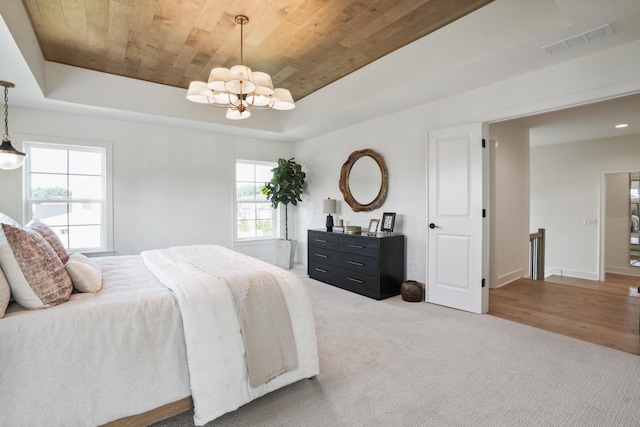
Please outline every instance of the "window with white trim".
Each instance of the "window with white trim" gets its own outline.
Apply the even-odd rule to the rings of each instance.
[[[110,207],[111,203],[110,166],[110,146],[68,145],[24,141],[26,153],[24,188],[24,220],[36,218],[48,225],[58,236],[69,251],[86,252],[101,252],[111,250],[111,222]]]
[[[261,191],[265,183],[269,181],[273,174],[271,170],[278,165],[274,163],[242,160],[236,160],[235,217],[235,229],[234,238],[239,241],[246,240],[266,239],[277,238],[279,230],[278,225],[278,214],[266,197]]]

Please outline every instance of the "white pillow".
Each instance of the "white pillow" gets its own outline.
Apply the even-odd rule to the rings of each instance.
[[[12,226],[4,223],[1,226],[5,243],[0,249],[0,266],[5,274],[10,286],[12,295],[21,306],[28,309],[47,308],[68,301],[73,289],[71,280],[56,252],[42,236],[32,229]]]
[[[15,227],[20,225],[17,222],[8,216],[2,213],[0,213],[0,224],[8,224]],[[8,247],[8,242],[6,240],[4,232],[1,226],[0,227],[0,251],[4,250],[3,249],[3,248]],[[7,249],[10,250],[10,248]]]
[[[5,223],[13,226],[17,226],[20,224],[19,223],[10,217],[4,214],[5,213],[0,213],[0,223]]]
[[[102,274],[101,267],[93,260],[80,253],[70,253],[69,259],[65,265],[65,269],[71,278],[74,287],[81,292],[96,292],[100,290],[102,286]]]
[[[11,291],[7,280],[4,274],[0,268],[0,318],[2,318],[10,301],[11,297]],[[14,226],[20,225],[14,220],[8,216],[3,213],[0,213],[0,224],[5,223]],[[8,247],[8,244],[1,226],[0,227],[0,252],[2,252],[4,247]],[[10,251],[10,247],[6,250]]]
[[[0,268],[0,317],[1,319],[4,315],[10,301],[11,295],[10,287],[6,278],[4,274]]]

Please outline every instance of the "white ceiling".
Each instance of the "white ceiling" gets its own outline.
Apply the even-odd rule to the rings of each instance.
[[[530,129],[530,146],[538,146],[605,138],[624,135],[640,133],[640,93],[627,96],[588,104],[512,120],[512,121]],[[618,129],[614,125],[626,123],[629,127]]]
[[[10,91],[10,104],[16,105],[156,123],[273,139],[297,141],[391,113],[575,59],[640,39],[640,0],[497,0],[481,9],[375,62],[299,101],[295,110],[287,112],[265,111],[257,112],[249,119],[238,122],[227,121],[220,110],[187,102],[184,90],[66,66],[44,61],[20,0],[3,0],[0,4],[0,79],[14,82],[17,86]],[[636,97],[600,103],[529,118],[518,119],[532,127],[532,142],[545,144],[560,140],[581,140],[586,135],[610,136],[612,122],[625,121],[632,125],[622,132],[639,133],[638,101]],[[542,47],[606,24],[612,25],[613,35],[555,54],[544,53]]]

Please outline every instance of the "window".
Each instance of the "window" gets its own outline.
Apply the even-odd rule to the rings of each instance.
[[[110,183],[107,181],[110,176],[108,157],[110,151],[108,146],[89,146],[30,142],[24,141],[26,151],[24,197],[25,204],[24,217],[27,221],[32,218],[37,218],[51,227],[68,250],[73,251],[92,252],[107,251],[111,249]]]
[[[272,175],[271,171],[277,164],[272,163],[237,160],[236,165],[236,187],[235,240],[243,240],[273,238],[278,238],[278,219],[277,212],[261,191],[265,183],[271,179]]]

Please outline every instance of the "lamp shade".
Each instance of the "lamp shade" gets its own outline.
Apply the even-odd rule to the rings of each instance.
[[[253,81],[256,85],[255,94],[250,94],[247,98],[247,103],[260,107],[265,107],[269,105],[271,101],[271,96],[274,92],[272,81],[269,74],[262,72],[252,72],[252,77]]]
[[[226,118],[232,120],[240,120],[245,119],[251,116],[251,112],[250,111],[245,109],[246,110],[241,111],[237,109],[228,108],[226,115]]]
[[[214,97],[213,91],[209,88],[205,82],[197,81],[192,81],[189,86],[187,94],[187,99],[193,102],[207,104],[213,101],[209,99]]]
[[[25,158],[25,154],[19,151],[14,148],[9,140],[3,140],[0,146],[0,169],[11,170],[19,168],[24,162]]]
[[[329,213],[327,214],[336,213],[336,201],[337,200],[328,198],[323,200],[322,205],[322,209],[323,213]]]
[[[225,91],[225,84],[229,77],[230,70],[228,68],[218,67],[217,68],[213,68],[210,74],[208,81],[208,87],[215,91]]]
[[[228,106],[229,104],[236,105],[238,101],[238,97],[234,94],[229,93],[225,91],[213,91],[213,98],[216,105],[221,106]]]
[[[252,80],[252,73],[250,68],[243,65],[235,65],[229,71],[229,76],[227,81],[224,86],[226,91],[236,94],[247,94],[255,91],[256,87]]]
[[[289,90],[282,88],[276,88],[274,91],[274,95],[272,96],[273,104],[272,108],[276,110],[289,110],[295,108],[295,105],[291,94]]]

